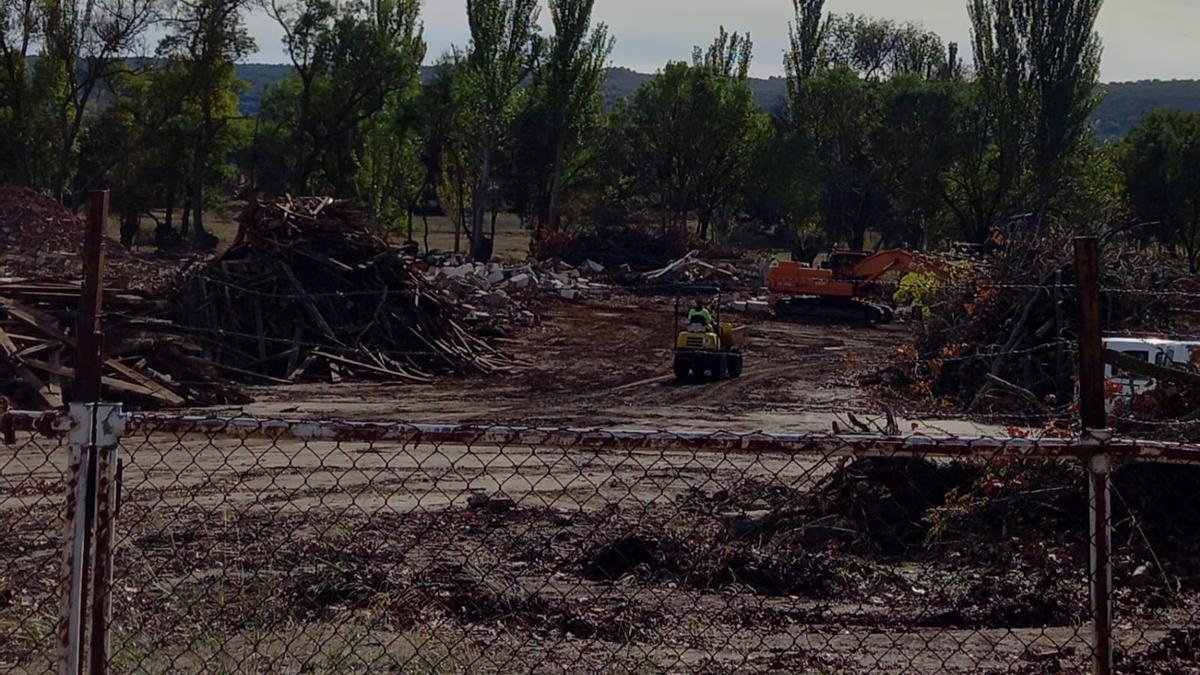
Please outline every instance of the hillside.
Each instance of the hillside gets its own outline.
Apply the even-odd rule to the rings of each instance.
[[[1200,111],[1200,80],[1160,81],[1159,80],[1104,84],[1105,98],[1093,117],[1100,139],[1107,140],[1122,137],[1152,109],[1171,108],[1189,112]],[[242,64],[238,66],[238,74],[251,85],[241,100],[241,108],[244,114],[253,115],[257,113],[263,89],[282,80],[291,70],[290,65]],[[626,68],[610,68],[605,87],[606,102],[611,105],[617,101],[631,96],[654,75],[636,72]],[[752,78],[750,84],[760,105],[769,112],[781,112],[785,106],[786,82],[781,76],[767,79]],[[422,77],[430,77],[433,68],[425,67],[422,73]]]

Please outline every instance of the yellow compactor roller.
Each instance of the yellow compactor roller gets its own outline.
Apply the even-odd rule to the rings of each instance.
[[[739,377],[742,373],[744,360],[742,350],[747,328],[721,322],[719,297],[716,302],[716,312],[714,321],[707,325],[701,321],[687,322],[687,311],[683,312],[684,328],[678,333],[674,353],[674,374],[678,380],[700,379],[719,380]],[[680,301],[677,297],[675,314],[677,326],[680,320]]]

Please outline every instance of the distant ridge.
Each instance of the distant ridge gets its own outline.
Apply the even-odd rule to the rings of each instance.
[[[1166,108],[1189,112],[1200,112],[1200,80],[1142,81],[1104,84],[1105,99],[1093,116],[1098,135],[1103,141],[1122,137],[1152,110]],[[293,69],[288,65],[256,64],[238,64],[237,69],[238,75],[250,84],[250,88],[241,98],[241,108],[244,115],[256,115],[260,104],[263,89],[284,79]],[[618,67],[609,69],[604,91],[606,101],[609,105],[631,96],[654,75]],[[766,79],[751,77],[750,84],[759,103],[767,112],[782,112],[786,105],[786,80],[780,76]],[[433,67],[422,67],[422,78],[431,77]]]

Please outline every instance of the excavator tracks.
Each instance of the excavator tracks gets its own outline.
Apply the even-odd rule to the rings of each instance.
[[[773,309],[776,317],[785,320],[803,322],[823,322],[868,325],[877,325],[891,323],[894,319],[894,311],[888,306],[859,299],[837,299],[814,296],[794,296],[778,300]]]

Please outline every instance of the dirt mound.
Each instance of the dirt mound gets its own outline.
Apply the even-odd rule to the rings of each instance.
[[[85,226],[83,218],[51,198],[29,188],[8,187],[0,189],[0,276],[61,280],[76,279],[82,276],[82,255]],[[182,263],[143,257],[131,253],[115,240],[105,237],[104,242],[106,261],[105,283],[109,288],[156,289],[164,286],[177,274]]]
[[[961,462],[935,463],[927,460],[903,458],[869,458],[856,460],[831,473],[816,489],[806,510],[810,520],[823,521],[828,540],[853,550],[884,555],[902,555],[924,547],[929,531],[926,517],[929,511],[944,504],[948,495],[971,485],[978,470]]]
[[[6,246],[6,250],[17,250],[33,253],[49,251],[77,254],[82,251],[84,223],[76,214],[49,197],[28,188],[7,187],[0,189],[0,239]],[[110,240],[106,243],[111,247],[120,246]]]
[[[930,606],[950,608],[920,617],[920,623],[928,627],[951,628],[982,628],[1000,626],[1011,628],[1030,628],[1054,625],[1076,625],[1085,619],[1089,608],[1085,580],[1080,578],[1077,564],[1046,556],[1035,559],[1019,556],[1016,560],[1002,567],[955,569],[946,571],[935,591]]]

